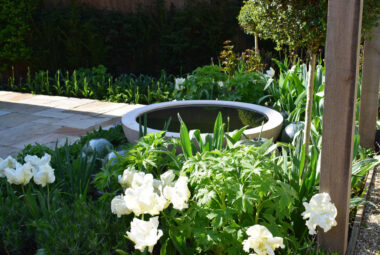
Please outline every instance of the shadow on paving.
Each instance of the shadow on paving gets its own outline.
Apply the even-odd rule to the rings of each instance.
[[[15,155],[28,144],[44,144],[50,147],[54,147],[57,141],[62,144],[68,139],[69,142],[73,142],[86,133],[99,128],[100,126],[104,128],[111,126],[119,122],[123,114],[140,106],[116,103],[102,102],[96,100],[72,98],[41,96],[32,96],[25,94],[29,96],[27,99],[23,99],[16,102],[8,101],[3,101],[2,95],[0,95],[0,157],[4,158],[9,155]]]

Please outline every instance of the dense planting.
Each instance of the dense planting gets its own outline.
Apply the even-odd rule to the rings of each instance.
[[[138,254],[149,252],[156,254],[243,254],[251,250],[259,254],[266,254],[271,250],[281,254],[313,254],[317,252],[314,236],[317,225],[327,230],[334,226],[334,205],[330,203],[328,194],[314,195],[318,192],[319,174],[317,145],[313,145],[311,157],[307,162],[302,149],[302,134],[298,134],[291,144],[274,144],[270,141],[239,141],[243,129],[231,136],[224,133],[225,126],[218,115],[215,125],[213,137],[200,137],[198,131],[188,131],[183,122],[181,128],[181,140],[165,140],[162,133],[148,135],[140,139],[137,145],[131,146],[126,143],[120,125],[108,131],[99,130],[84,137],[77,143],[52,150],[40,145],[26,147],[17,157],[18,163],[11,159],[1,160],[0,172],[5,174],[0,180],[2,188],[0,195],[1,242],[2,252],[14,254],[22,254],[33,251],[43,254],[91,253],[102,254]],[[360,187],[360,177],[378,162],[378,158],[370,160],[360,160],[354,164],[352,184],[354,190]],[[11,175],[12,171],[29,179],[19,182]],[[105,155],[109,150],[116,150],[114,156]],[[196,136],[195,142],[188,139],[192,133]],[[21,172],[30,167],[30,176]],[[314,206],[320,199],[325,206]],[[321,221],[319,217],[328,217],[323,220],[325,225],[319,225]],[[223,139],[228,139],[227,143],[223,144]],[[183,153],[177,151],[181,146]],[[126,234],[129,240],[122,238]]]
[[[115,102],[132,103],[140,103],[147,104],[172,100],[174,87],[172,75],[168,75],[163,71],[158,79],[150,76],[142,75],[125,74],[115,77],[110,74],[104,66],[101,65],[93,68],[82,68],[72,72],[59,70],[52,74],[47,71],[42,71],[36,72],[33,76],[29,71],[25,78],[16,79],[13,75],[7,81],[0,85],[0,89],[40,94],[55,95],[73,97],[90,98]]]

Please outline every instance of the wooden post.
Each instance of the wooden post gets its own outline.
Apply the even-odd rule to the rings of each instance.
[[[378,94],[380,82],[380,25],[372,31],[373,39],[365,42],[364,47],[364,59],[362,75],[362,88],[361,93],[360,114],[359,123],[360,145],[366,148],[373,148],[374,146],[376,130],[376,124],[378,113]]]
[[[362,7],[362,0],[329,0],[328,5],[327,36],[326,45],[326,77],[322,141],[320,191],[329,193],[338,211],[337,220],[338,225],[325,233],[320,228],[318,236],[321,248],[329,252],[337,252],[344,255],[347,247],[351,172],[352,162],[353,140],[355,113],[355,105],[358,71]]]

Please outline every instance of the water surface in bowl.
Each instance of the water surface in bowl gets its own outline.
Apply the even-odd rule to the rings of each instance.
[[[179,132],[180,128],[180,123],[177,116],[178,112],[189,130],[198,129],[203,133],[212,133],[217,115],[221,111],[223,118],[223,122],[228,126],[225,131],[232,131],[248,125],[250,129],[262,125],[269,120],[265,115],[254,111],[231,107],[209,106],[182,106],[180,107],[176,107],[154,110],[147,113],[147,126],[152,129],[161,130],[164,128],[166,122],[171,118],[170,126],[168,128],[168,132]],[[144,116],[141,116],[141,123],[143,123]],[[137,118],[136,122],[139,122],[139,118]]]

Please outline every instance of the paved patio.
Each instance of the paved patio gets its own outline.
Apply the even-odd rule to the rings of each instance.
[[[119,121],[122,115],[140,106],[121,103],[100,102],[96,100],[72,98],[67,97],[38,95],[5,91],[0,91],[0,157],[4,158],[9,155],[14,156],[28,144],[44,144],[52,148],[55,147],[56,142],[63,144],[67,138],[69,142],[73,142],[86,133],[100,127],[106,128],[110,127]]]

